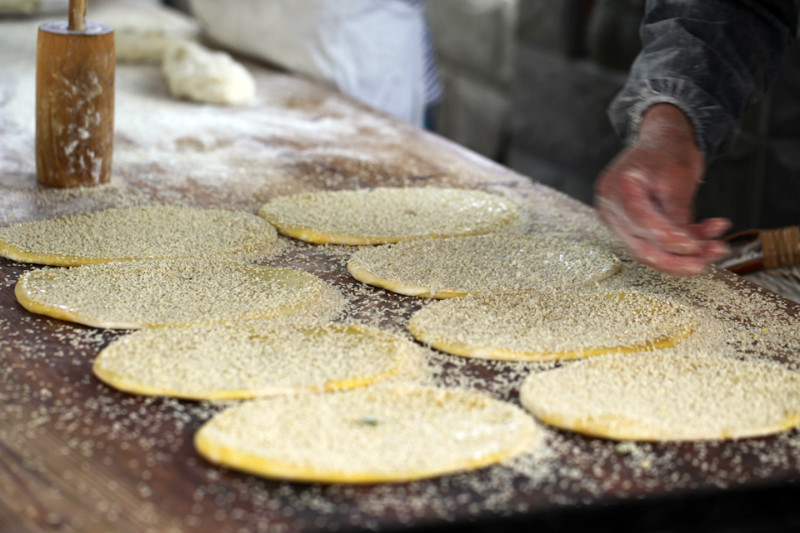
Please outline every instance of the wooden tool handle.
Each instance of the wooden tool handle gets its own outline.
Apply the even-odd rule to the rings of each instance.
[[[789,226],[787,227],[770,230],[761,230],[760,235],[763,255],[764,269],[771,269],[785,267],[791,267],[800,265],[800,226]]]
[[[86,22],[84,31],[71,31],[66,20],[42,24],[39,28],[37,47],[36,83],[36,154],[37,180],[43,184],[56,187],[73,187],[98,185],[110,181],[113,147],[115,55],[113,31],[110,27]]]
[[[73,31],[85,31],[86,27],[87,5],[87,0],[69,0],[68,30]]]

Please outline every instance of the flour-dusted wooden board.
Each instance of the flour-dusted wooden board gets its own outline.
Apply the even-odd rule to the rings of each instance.
[[[209,404],[136,397],[111,390],[91,375],[91,362],[100,349],[126,332],[96,330],[30,314],[17,304],[13,292],[17,278],[33,266],[0,261],[0,531],[302,531],[443,528],[454,522],[460,531],[484,526],[548,530],[586,520],[586,530],[620,519],[640,530],[666,525],[700,524],[702,528],[795,519],[796,481],[800,480],[800,436],[796,430],[774,437],[722,443],[625,445],[546,430],[545,446],[519,461],[474,472],[407,484],[367,486],[293,484],[266,480],[215,467],[198,456],[191,445],[194,431],[221,407]],[[33,148],[33,74],[36,20],[0,19],[0,225],[113,206],[138,205],[155,202],[242,209],[253,212],[271,197],[294,192],[376,186],[449,186],[475,188],[515,198],[531,217],[531,232],[570,231],[613,248],[588,207],[442,139],[366,109],[323,86],[247,63],[258,84],[257,102],[243,109],[206,106],[171,99],[156,66],[118,66],[115,163],[112,184],[92,190],[51,190],[36,184]],[[755,356],[776,357],[797,368],[797,306],[722,273],[714,279],[678,281],[659,278],[626,261],[621,280],[656,280],[665,291],[710,315],[723,328],[688,338],[686,346],[701,348],[731,332],[725,344]],[[348,276],[344,266],[353,248],[287,242],[286,252],[264,263],[299,268],[317,274],[343,292],[349,304],[341,320],[354,319],[402,333],[411,314],[427,302],[361,285]],[[478,388],[517,403],[518,384],[528,373],[548,366],[491,363],[427,352],[437,384]]]

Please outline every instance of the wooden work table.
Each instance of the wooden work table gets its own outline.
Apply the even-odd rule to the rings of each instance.
[[[298,484],[272,481],[215,467],[198,456],[192,447],[192,433],[217,409],[213,405],[128,395],[108,388],[93,377],[90,366],[99,349],[127,332],[83,327],[27,313],[15,300],[14,285],[20,274],[35,267],[0,259],[0,531],[222,531],[321,531],[431,529],[448,530],[562,530],[575,526],[590,531],[613,526],[617,530],[730,530],[733,526],[762,527],[799,523],[800,436],[796,430],[772,437],[723,442],[620,445],[548,429],[544,453],[534,459],[415,483],[367,486]],[[293,192],[377,186],[451,186],[481,189],[518,199],[530,212],[539,231],[569,230],[585,238],[608,239],[590,208],[447,141],[367,109],[318,84],[246,63],[258,83],[258,97],[251,106],[226,108],[171,99],[156,66],[117,66],[115,168],[111,184],[88,190],[51,190],[36,184],[34,160],[34,99],[35,19],[0,19],[0,225],[113,206],[171,203],[256,211],[268,198]],[[353,303],[347,317],[403,333],[408,316],[426,302],[376,289],[365,289],[347,275],[343,266],[352,248],[291,243],[286,252],[268,264],[302,266],[334,285]],[[797,319],[799,306],[720,272],[708,281],[722,297],[714,302],[690,283],[674,282],[680,295],[759,333],[767,314]],[[485,363],[437,354],[443,385],[467,381],[516,403],[518,382],[503,389],[501,374],[512,365]],[[797,335],[783,344],[779,338],[751,347],[788,362],[799,357]],[[763,316],[748,314],[733,304],[739,297],[762,306]],[[626,260],[628,272],[645,271]]]

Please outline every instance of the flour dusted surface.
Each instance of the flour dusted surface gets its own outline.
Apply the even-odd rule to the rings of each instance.
[[[87,504],[53,528],[84,530],[174,530],[267,531],[372,530],[496,517],[527,514],[611,501],[653,503],[665,494],[691,498],[700,491],[751,487],[798,476],[799,431],[787,431],[773,437],[720,442],[636,443],[577,438],[570,433],[545,429],[546,443],[538,452],[485,470],[413,483],[371,487],[280,483],[216,469],[192,451],[188,442],[197,427],[220,407],[211,404],[139,397],[111,392],[91,376],[91,358],[121,332],[90,329],[44,319],[22,311],[8,289],[27,267],[7,262],[0,276],[7,289],[0,303],[0,355],[5,399],[1,413],[5,441],[24,465],[59,474],[63,491],[36,494],[51,498],[52,507],[32,509],[23,485],[9,484],[10,497],[3,501],[13,512],[45,522],[69,495]],[[38,189],[32,167],[33,69],[35,23],[16,32],[32,67],[10,85],[11,104],[4,106],[3,166],[0,216],[4,224],[107,207],[167,201],[255,211],[276,194],[376,185],[415,186],[424,183],[489,189],[524,199],[525,205],[554,231],[574,229],[597,235],[587,209],[443,140],[406,130],[301,82],[259,71],[259,107],[218,109],[170,99],[156,67],[118,67],[118,121],[117,171],[110,185],[90,191],[59,191]],[[796,310],[728,277],[669,280],[626,261],[622,272],[600,283],[624,290],[636,287],[667,294],[703,313],[702,327],[669,351],[689,352],[698,347],[749,358],[785,357],[796,371],[800,340]],[[269,264],[301,268],[330,280],[348,296],[348,315],[401,332],[410,314],[425,302],[345,280],[343,255],[353,250],[290,243],[291,253]],[[430,353],[438,385],[485,389],[496,397],[514,399],[525,374],[554,366],[549,364],[490,361],[454,357]],[[8,46],[0,48],[0,70],[15,62]],[[132,503],[131,512],[119,512],[124,501]]]

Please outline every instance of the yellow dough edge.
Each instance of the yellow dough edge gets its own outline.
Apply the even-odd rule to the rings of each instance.
[[[673,347],[693,333],[693,329],[683,329],[674,335],[665,335],[646,343],[629,346],[617,346],[570,350],[558,352],[541,352],[493,348],[482,346],[473,346],[462,342],[442,340],[429,338],[424,330],[416,324],[412,316],[408,326],[410,333],[419,341],[440,351],[454,355],[475,358],[510,361],[533,361],[540,362],[560,360],[572,360],[613,353],[629,353]]]
[[[650,427],[643,422],[616,415],[596,416],[591,416],[575,419],[569,419],[557,415],[533,412],[534,416],[542,422],[551,426],[575,432],[589,436],[605,438],[613,440],[627,440],[649,442],[682,441],[702,441],[725,440],[766,436],[778,433],[795,427],[800,424],[800,413],[795,413],[787,416],[782,420],[776,423],[762,426],[745,431],[723,432],[716,436],[696,435],[677,435]]]
[[[257,390],[244,390],[240,389],[220,390],[204,393],[194,393],[174,390],[169,388],[149,385],[129,378],[116,372],[103,368],[102,361],[99,357],[94,360],[92,368],[93,373],[99,380],[112,387],[123,392],[140,395],[151,396],[165,396],[189,400],[206,401],[245,400],[263,397],[312,392],[331,392],[347,390],[366,386],[398,374],[401,369],[398,365],[389,370],[365,376],[353,377],[329,381],[320,386],[298,387],[273,387]]]
[[[102,329],[133,329],[167,327],[178,327],[192,325],[232,322],[243,320],[249,320],[266,319],[293,314],[298,309],[310,305],[322,297],[319,293],[316,298],[280,309],[279,312],[259,313],[227,319],[222,319],[192,322],[188,323],[175,323],[161,324],[89,319],[82,314],[59,306],[45,304],[34,300],[29,296],[30,292],[27,285],[29,271],[20,277],[15,287],[15,295],[18,302],[26,309],[31,312],[70,322]]]
[[[0,240],[0,256],[19,262],[56,266],[78,266],[88,264],[102,263],[112,261],[112,259],[100,258],[84,258],[54,254],[42,254],[25,251],[25,250],[5,241]],[[130,260],[130,258],[121,258],[117,260]]]
[[[405,241],[429,238],[444,238],[462,236],[470,236],[486,234],[509,225],[520,215],[516,214],[495,227],[454,232],[446,234],[435,233],[394,236],[367,236],[312,229],[307,227],[292,226],[283,222],[277,217],[273,216],[263,208],[257,214],[273,225],[279,233],[285,236],[315,244],[364,245],[390,244]]]
[[[332,232],[318,231],[312,229],[283,225],[278,222],[265,217],[282,235],[314,244],[368,245],[395,243],[405,239],[401,238],[355,236],[353,235]]]
[[[486,291],[471,291],[444,289],[433,292],[429,287],[407,284],[382,278],[376,275],[362,262],[355,257],[351,257],[347,263],[347,271],[355,279],[363,283],[381,288],[395,293],[412,296],[439,299],[447,299],[465,296],[469,294],[480,294]],[[621,263],[618,259],[613,267],[605,274],[592,281],[597,282],[602,281],[621,271]],[[491,291],[496,294],[502,293],[509,294],[524,293],[529,290],[522,287],[518,290],[500,291]]]
[[[347,263],[347,270],[349,274],[357,280],[369,285],[379,287],[395,293],[412,296],[435,298],[436,299],[445,299],[463,296],[470,294],[465,291],[443,290],[432,293],[430,289],[414,285],[405,284],[381,278],[372,273],[361,261],[351,258]]]
[[[18,302],[26,309],[31,312],[74,323],[85,325],[102,329],[136,329],[144,326],[140,324],[129,322],[117,322],[101,320],[94,320],[88,319],[79,313],[60,307],[41,303],[31,299],[29,295],[30,291],[27,288],[27,273],[21,276],[15,287],[15,295]]]
[[[230,447],[217,444],[212,438],[205,436],[205,425],[195,434],[194,445],[199,453],[212,462],[260,476],[276,479],[305,482],[369,484],[414,481],[464,471],[477,469],[497,463],[521,454],[531,447],[535,441],[535,431],[532,423],[526,436],[515,447],[495,453],[438,468],[392,473],[358,472],[345,472],[333,470],[323,470],[272,460],[256,455],[238,451]]]
[[[529,397],[530,393],[526,389],[522,389],[520,396],[522,405],[540,421],[550,426],[590,436],[623,441],[664,442],[725,440],[765,436],[775,434],[795,427],[800,425],[800,412],[790,414],[778,422],[747,430],[721,433],[713,436],[703,435],[678,435],[674,432],[668,432],[641,421],[613,414],[607,414],[600,416],[589,416],[577,418],[570,418],[547,412],[537,407],[534,400]]]
[[[263,243],[235,250],[221,251],[207,254],[162,256],[132,257],[88,257],[54,254],[43,254],[27,251],[13,244],[0,240],[0,257],[5,257],[14,261],[18,262],[60,267],[69,267],[123,261],[180,259],[198,257],[228,259],[232,260],[238,256],[250,254],[256,252],[260,249],[267,249],[275,243],[269,243],[265,248]]]
[[[488,231],[477,230],[469,232],[461,232],[445,235],[434,233],[423,235],[408,235],[392,237],[386,236],[382,237],[376,236],[361,236],[334,232],[320,231],[308,228],[282,225],[278,222],[265,217],[282,235],[314,244],[364,245],[392,244],[405,241],[429,238],[440,238],[477,235],[488,233]]]
[[[189,400],[206,401],[242,400],[273,396],[292,394],[343,391],[372,385],[376,382],[410,372],[408,360],[412,358],[407,349],[399,349],[393,360],[393,366],[387,370],[363,376],[354,376],[328,381],[319,385],[301,386],[268,387],[261,389],[231,389],[197,393],[176,390],[166,387],[149,385],[104,367],[104,357],[107,347],[95,359],[92,366],[93,373],[101,381],[114,388],[127,393],[150,396],[166,396]],[[364,334],[367,329],[359,325],[349,324],[338,329]]]

